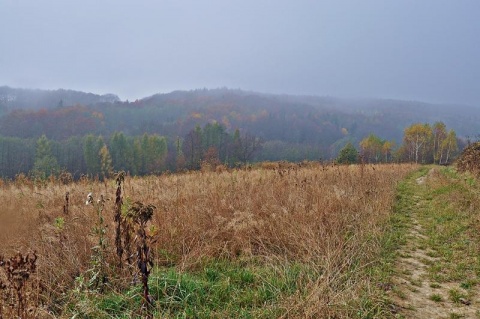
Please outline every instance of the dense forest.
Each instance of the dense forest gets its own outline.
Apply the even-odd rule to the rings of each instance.
[[[154,95],[137,101],[122,101],[113,94],[99,95],[68,90],[44,91],[0,87],[0,172],[3,177],[13,177],[20,173],[44,176],[54,172],[67,171],[78,177],[84,174],[103,176],[114,170],[124,170],[134,174],[145,174],[184,169],[198,169],[204,164],[234,166],[249,162],[272,160],[300,161],[305,160],[334,160],[346,147],[355,149],[361,160],[372,162],[386,161],[447,162],[452,159],[457,149],[478,134],[477,124],[480,119],[480,110],[466,106],[436,105],[418,102],[389,100],[351,100],[326,97],[273,95],[226,89],[183,91]],[[407,138],[420,133],[424,141],[420,146]]]

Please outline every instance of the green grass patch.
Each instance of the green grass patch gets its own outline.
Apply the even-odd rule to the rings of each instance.
[[[309,269],[302,265],[293,263],[286,266],[251,264],[246,265],[235,262],[219,260],[208,261],[204,266],[197,270],[186,272],[181,272],[174,268],[158,268],[153,271],[149,279],[150,294],[154,301],[154,317],[169,318],[275,318],[280,315],[281,310],[276,303],[282,298],[302,289],[302,279],[309,273]],[[126,291],[108,293],[104,295],[84,293],[84,303],[77,303],[69,312],[79,318],[128,318],[135,317],[142,304],[142,293],[140,284]]]
[[[461,299],[466,299],[467,297],[467,295],[461,292],[457,289],[452,289],[448,291],[449,297],[449,298],[452,302],[456,303],[460,303],[461,301]]]
[[[442,296],[438,294],[433,294],[429,296],[429,299],[435,302],[442,302],[443,300]]]
[[[460,287],[466,290],[468,290],[474,287],[478,284],[478,280],[474,279],[464,280],[460,285]]]
[[[479,269],[476,260],[480,242],[478,232],[472,231],[476,216],[475,208],[479,203],[476,195],[479,191],[474,188],[475,184],[468,181],[450,168],[443,168],[435,179],[429,183],[426,191],[433,199],[422,209],[417,214],[419,221],[426,231],[428,248],[435,250],[435,257],[440,257],[438,261],[430,265],[429,269],[430,279],[442,282],[447,281],[464,281],[474,278]]]

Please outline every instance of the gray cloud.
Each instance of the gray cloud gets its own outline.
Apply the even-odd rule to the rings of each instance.
[[[480,2],[473,0],[445,1],[440,0],[404,1],[374,0],[354,1],[253,1],[249,0],[239,1],[122,1],[102,0],[66,1],[0,0],[0,84],[18,87],[65,88],[101,93],[112,92],[130,100],[159,92],[181,89],[228,87],[276,93],[327,95],[350,97],[381,97],[480,105],[480,59],[480,24],[478,17]]]

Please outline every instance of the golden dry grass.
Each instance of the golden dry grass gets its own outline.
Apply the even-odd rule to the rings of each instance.
[[[352,303],[373,284],[359,271],[377,259],[379,247],[379,240],[390,215],[397,183],[417,166],[411,165],[323,166],[315,163],[301,166],[271,164],[261,168],[229,171],[225,170],[196,172],[145,177],[127,177],[123,189],[124,203],[138,201],[156,206],[152,231],[159,238],[155,246],[158,265],[175,265],[180,271],[189,271],[201,266],[202,262],[211,258],[242,259],[254,259],[258,262],[282,265],[299,261],[313,271],[301,284],[306,287],[280,304],[284,317],[318,318],[339,315],[348,316],[356,310]],[[92,192],[96,200],[102,193],[108,200],[104,214],[108,225],[107,230],[108,244],[113,256],[114,246],[113,210],[115,186],[114,181],[98,182],[82,181],[65,185],[55,182],[37,186],[26,179],[2,184],[0,219],[0,254],[8,255],[18,250],[37,250],[39,257],[39,274],[44,283],[50,311],[60,311],[65,292],[72,288],[75,278],[87,270],[95,240],[92,231],[96,221],[96,210],[85,204],[87,193]],[[66,191],[70,193],[69,215],[62,213]]]

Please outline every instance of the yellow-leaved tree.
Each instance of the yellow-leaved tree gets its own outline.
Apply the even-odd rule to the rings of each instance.
[[[392,149],[395,145],[395,141],[390,141],[384,140],[374,134],[370,134],[369,136],[363,139],[360,143],[361,155],[364,161],[371,163],[387,162],[391,160]]]
[[[433,135],[433,150],[434,164],[436,163],[441,164],[442,150],[442,145],[444,141],[447,137],[447,130],[446,125],[442,122],[437,122],[435,123],[434,123],[432,131]]]
[[[448,134],[444,140],[442,142],[440,146],[440,151],[439,164],[448,164],[450,158],[457,150],[458,152],[458,147],[456,134],[454,130],[449,130]]]
[[[414,161],[415,163],[419,163],[419,161],[424,163],[428,161],[432,154],[432,138],[433,134],[431,126],[428,124],[417,123],[407,127],[404,131],[404,136],[403,141],[404,147],[408,157],[408,161]]]

